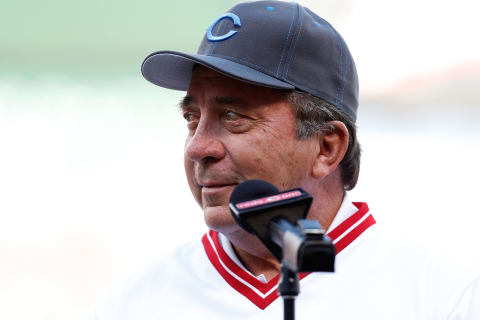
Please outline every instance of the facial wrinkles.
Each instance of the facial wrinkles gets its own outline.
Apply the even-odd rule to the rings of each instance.
[[[204,148],[211,148],[212,151],[205,151],[205,158],[193,160],[189,159],[188,161],[193,162],[194,178],[195,183],[199,186],[207,184],[230,184],[237,183],[240,179],[233,169],[228,167],[228,162],[223,158],[228,157],[228,153],[225,149],[226,147],[223,140],[225,133],[222,127],[219,115],[219,111],[217,107],[213,107],[209,105],[196,105],[200,112],[200,117],[198,125],[194,133],[187,141],[187,149],[189,143],[199,143],[194,139],[205,139],[204,144],[209,143]],[[205,95],[197,101],[212,101],[208,96]]]
[[[193,165],[194,173],[194,180],[198,186],[206,184],[226,184],[233,183],[235,179],[231,176],[225,176],[225,172],[229,172],[224,168],[223,157],[225,156],[217,156],[220,154],[224,154],[224,152],[212,151],[210,157],[207,152],[205,157],[194,161],[190,159]],[[210,133],[207,130],[218,130],[212,127],[208,124],[200,124],[194,135],[205,135],[205,136],[200,139],[207,139],[210,143],[215,145],[206,146],[206,148],[224,148],[223,143],[218,141],[218,137],[214,136],[209,137]],[[195,143],[195,136],[194,136],[190,143]]]
[[[243,180],[240,174],[239,174],[233,170],[228,170],[215,165],[212,165],[204,162],[194,163],[194,169],[195,173],[194,177],[197,184],[202,185],[203,183],[230,184],[237,183]]]
[[[295,116],[293,108],[283,108],[283,112],[279,112],[282,99],[280,95],[265,97],[265,87],[261,92],[254,90],[247,90],[236,83],[234,87],[230,85],[226,79],[210,73],[203,73],[194,77],[188,94],[194,96],[196,107],[202,109],[202,118],[211,111],[212,106],[210,102],[217,96],[235,96],[248,91],[249,95],[245,97],[247,105],[253,109],[248,110],[259,117],[249,120],[248,133],[242,136],[242,133],[236,134],[229,133],[227,129],[221,127],[221,122],[211,122],[212,118],[200,124],[197,130],[202,130],[202,134],[208,132],[213,133],[213,123],[219,124],[215,133],[216,140],[225,148],[225,159],[208,158],[194,162],[194,176],[197,183],[206,179],[215,180],[224,180],[230,182],[239,182],[259,176],[270,176],[276,172],[268,169],[279,163],[288,164],[286,168],[277,168],[294,172],[294,168],[299,168],[293,151],[287,152],[283,149],[292,148],[291,141],[295,136],[295,126],[294,122]],[[230,157],[230,146],[234,146],[233,152],[238,151],[238,140],[241,135],[241,148],[251,159],[236,156]],[[244,167],[245,161],[259,165]],[[291,128],[285,129],[285,123],[291,123]],[[288,185],[285,181],[281,185]],[[290,114],[284,110],[289,110]]]

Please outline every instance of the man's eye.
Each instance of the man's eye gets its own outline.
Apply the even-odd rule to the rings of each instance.
[[[188,122],[192,122],[196,120],[196,115],[190,112],[187,112],[183,114],[184,119]]]
[[[226,110],[224,115],[225,119],[230,121],[234,121],[237,120],[242,119],[242,116],[239,114],[235,112],[228,110]]]

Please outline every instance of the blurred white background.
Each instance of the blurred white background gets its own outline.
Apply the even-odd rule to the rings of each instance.
[[[218,16],[230,8],[236,1],[215,1],[196,10],[198,3],[185,1],[182,5],[168,7],[161,15],[178,17],[170,20],[150,18],[158,29],[152,29],[143,15],[151,17],[151,9],[141,5],[122,5],[120,12],[99,8],[94,17],[110,14],[109,18],[95,20],[95,28],[115,22],[123,32],[107,29],[97,35],[82,16],[73,20],[75,27],[65,31],[55,7],[44,9],[42,19],[48,27],[27,21],[33,11],[22,12],[14,2],[4,4],[2,33],[6,40],[0,46],[0,234],[0,319],[80,319],[112,282],[185,241],[199,239],[205,231],[201,212],[190,194],[183,171],[183,142],[187,129],[176,107],[184,93],[158,88],[142,79],[139,70],[143,58],[152,51],[163,49],[195,51],[205,28]],[[477,35],[480,25],[475,16],[480,7],[475,1],[352,1],[311,1],[301,2],[332,23],[345,39],[356,61],[360,78],[359,137],[363,149],[361,174],[358,186],[349,196],[353,201],[367,201],[376,220],[400,235],[410,237],[422,244],[438,248],[450,243],[461,248],[477,249],[480,239],[477,229],[480,222],[477,198],[480,175],[477,170],[480,159],[480,46]],[[21,25],[17,26],[6,16],[15,13]],[[44,41],[33,40],[36,31],[42,34]],[[75,44],[69,32],[74,36],[88,34],[80,39]],[[170,29],[179,31],[182,36],[168,33]],[[175,232],[181,225],[182,233]]]

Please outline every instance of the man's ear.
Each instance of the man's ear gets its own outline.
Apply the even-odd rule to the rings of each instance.
[[[318,141],[318,151],[312,169],[312,177],[319,179],[323,179],[335,170],[342,160],[348,148],[349,140],[349,133],[347,128],[343,122],[337,121],[331,121],[327,123],[331,126],[330,130],[321,132],[317,137]]]

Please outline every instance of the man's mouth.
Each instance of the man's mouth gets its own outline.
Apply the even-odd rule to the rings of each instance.
[[[234,186],[237,184],[235,183],[210,183],[212,184],[208,183],[210,184],[200,185],[203,188],[201,189],[206,191],[209,190],[216,190],[228,187]]]
[[[200,188],[201,186],[201,191],[204,196],[214,196],[219,195],[227,191],[230,191],[239,183],[227,181],[229,182],[219,181],[206,181],[199,184]]]

